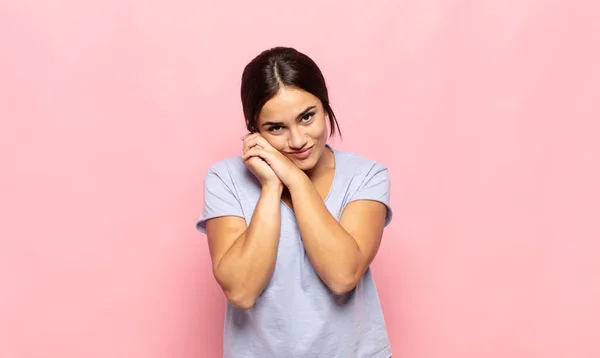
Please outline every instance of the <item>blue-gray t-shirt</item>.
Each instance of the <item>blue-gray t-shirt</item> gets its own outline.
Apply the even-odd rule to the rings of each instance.
[[[275,268],[270,281],[251,309],[239,309],[227,302],[224,329],[224,358],[302,358],[306,357],[349,358],[387,358],[392,355],[377,289],[369,268],[355,289],[344,295],[335,295],[321,280],[314,269],[305,251],[293,211],[282,200],[280,239]],[[220,161],[209,168],[204,180],[204,206],[196,227],[201,232],[206,234],[206,219],[225,216],[236,216],[244,218],[248,226],[261,193],[261,185],[246,167],[241,158],[237,156]],[[338,221],[345,206],[354,200],[375,200],[387,205],[386,227],[393,217],[390,205],[390,182],[387,168],[382,164],[354,153],[335,150],[328,145],[335,155],[335,173],[330,191],[325,200],[326,207]]]

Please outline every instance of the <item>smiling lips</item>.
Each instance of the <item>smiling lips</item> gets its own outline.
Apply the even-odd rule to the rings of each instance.
[[[299,152],[289,153],[292,156],[298,159],[306,159],[311,154],[313,147],[312,147],[310,148],[309,148]]]

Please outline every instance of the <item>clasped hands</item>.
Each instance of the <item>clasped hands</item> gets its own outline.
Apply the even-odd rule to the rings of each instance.
[[[288,188],[306,177],[306,174],[299,168],[288,158],[268,143],[268,141],[258,133],[252,133],[242,137],[243,145],[243,153],[242,158],[247,167],[257,178],[263,186],[268,185],[280,185],[282,184]]]

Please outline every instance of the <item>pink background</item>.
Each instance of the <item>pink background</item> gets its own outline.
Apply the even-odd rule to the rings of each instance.
[[[202,205],[202,179],[207,166],[226,156],[239,154],[244,129],[238,92],[242,68],[257,52],[275,45],[292,45],[312,56],[325,72],[344,136],[331,143],[339,149],[355,151],[386,163],[392,172],[394,217],[374,266],[395,357],[504,357],[600,357],[600,141],[600,45],[599,6],[592,1],[377,1],[368,6],[342,1],[267,2],[143,1],[3,1],[0,7],[0,203],[0,358],[100,358],[217,357],[221,354],[224,298],[212,276],[205,238],[193,228]]]

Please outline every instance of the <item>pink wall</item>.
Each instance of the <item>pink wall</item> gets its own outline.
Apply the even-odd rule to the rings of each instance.
[[[332,144],[379,159],[391,167],[395,216],[374,266],[395,355],[401,358],[600,357],[600,158],[600,27],[596,19],[600,7],[591,1],[380,1],[377,7],[352,6],[348,1],[222,3],[199,1],[4,1],[0,6],[0,206],[0,358],[101,358],[218,357],[221,352],[224,298],[212,278],[205,238],[193,229],[202,204],[202,175],[211,162],[240,152],[239,136],[244,135],[238,89],[242,66],[262,49],[279,44],[294,46],[312,56],[325,71],[345,139]]]

